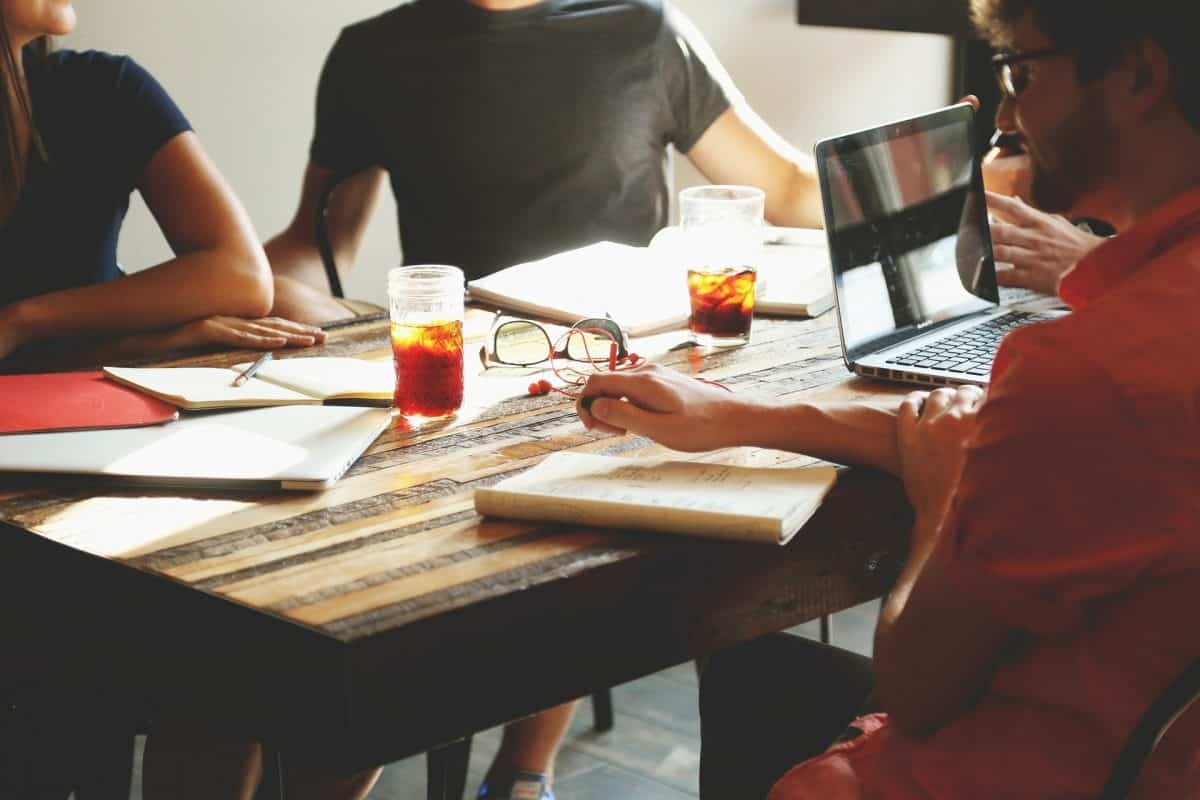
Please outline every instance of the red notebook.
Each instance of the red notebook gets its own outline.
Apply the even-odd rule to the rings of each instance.
[[[177,409],[166,403],[105,379],[101,371],[34,374],[0,375],[0,434],[44,432],[102,428],[134,427],[165,423],[179,418]]]

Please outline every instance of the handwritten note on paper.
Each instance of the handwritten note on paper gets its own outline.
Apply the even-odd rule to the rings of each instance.
[[[637,460],[576,453],[555,453],[528,472],[476,493],[476,506],[483,513],[594,524],[649,528],[687,534],[780,542],[788,539],[817,507],[836,477],[831,467],[759,468],[691,461]]]
[[[547,475],[537,486],[538,490],[548,495],[569,498],[584,498],[659,507],[681,508],[723,513],[739,513],[752,508],[769,516],[782,515],[791,506],[777,481],[773,491],[752,481],[753,470],[704,463],[656,461],[652,463],[612,467],[605,464],[597,464],[585,471],[566,476]]]

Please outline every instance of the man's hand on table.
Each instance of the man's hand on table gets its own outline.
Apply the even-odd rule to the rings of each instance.
[[[738,421],[747,413],[746,405],[730,392],[669,368],[651,364],[645,364],[627,371],[597,374],[590,377],[576,405],[577,412],[587,429],[620,434],[627,432],[645,436],[672,449],[687,452],[700,452],[736,445]]]
[[[997,270],[997,280],[1000,285],[1028,288],[1050,295],[1056,294],[1060,280],[1081,258],[1106,239],[1080,230],[1064,217],[1043,212],[1033,208],[1020,199],[988,192],[987,199],[990,211],[998,218],[991,226],[995,261],[1012,265],[1012,269]]]
[[[281,275],[274,275],[274,305],[271,313],[283,318],[315,324],[322,324],[345,319],[352,317],[354,313],[325,290],[318,289],[293,278]]]
[[[957,389],[944,388],[929,392],[913,392],[901,403],[896,429],[900,474],[917,520],[913,535],[935,537],[948,508],[964,464],[967,443],[974,433],[977,413],[986,393],[976,386],[965,386]],[[933,541],[913,541],[914,552],[932,550]]]

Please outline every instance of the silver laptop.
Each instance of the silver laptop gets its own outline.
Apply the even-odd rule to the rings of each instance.
[[[5,436],[0,451],[0,479],[20,477],[38,483],[149,487],[315,491],[332,487],[390,424],[391,409],[316,405],[296,405],[205,413],[186,413],[176,422],[156,426],[13,435]]]
[[[844,358],[849,369],[860,375],[919,384],[987,384],[999,338],[1012,328],[1062,315],[1060,311],[1025,312],[1000,303],[979,159],[974,152],[974,111],[964,103],[914,118],[819,141],[815,147],[833,275],[836,311]]]

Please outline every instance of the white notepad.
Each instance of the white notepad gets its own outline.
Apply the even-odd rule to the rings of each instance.
[[[94,481],[117,485],[214,488],[315,490],[331,487],[388,426],[392,415],[388,409],[332,406],[284,406],[189,416],[163,426],[6,436],[0,452],[0,473],[79,476],[82,482]]]
[[[827,238],[823,229],[767,228],[759,266],[759,286],[756,292],[756,311],[766,314],[793,317],[815,317],[832,308],[834,301],[832,278]]]
[[[480,514],[531,520],[640,529],[695,536],[785,545],[815,512],[837,478],[833,467],[772,468],[739,467],[705,462],[634,459],[562,451],[549,456],[531,470],[475,492],[475,507]]]
[[[609,316],[632,336],[647,335],[685,326],[690,313],[685,275],[644,248],[604,241],[535,261],[510,267],[468,283],[471,298],[512,311],[571,325],[585,318]]]
[[[384,406],[391,404],[394,391],[394,368],[391,360],[373,361],[340,357],[302,357],[269,361],[251,378],[241,386],[232,386],[233,379],[250,364],[240,364],[230,368],[192,367],[137,368],[123,367],[103,367],[104,374],[113,380],[187,410],[334,403]]]

